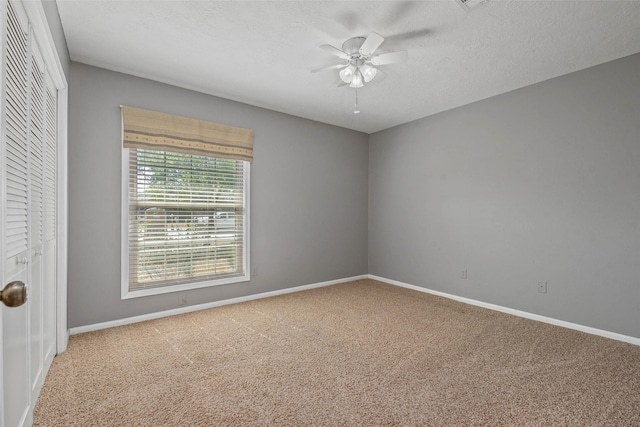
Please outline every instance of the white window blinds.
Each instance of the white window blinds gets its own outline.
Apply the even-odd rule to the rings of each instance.
[[[129,291],[181,283],[238,276],[245,274],[245,163],[241,161],[165,151],[131,148],[129,152],[128,218],[129,278]]]

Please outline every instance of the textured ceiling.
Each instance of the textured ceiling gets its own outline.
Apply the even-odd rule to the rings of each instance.
[[[454,0],[424,1],[140,1],[57,0],[59,10],[72,60],[147,78],[254,105],[351,129],[371,133],[574,71],[640,52],[640,1],[491,0],[468,12]],[[354,115],[355,90],[347,87],[337,88],[337,69],[314,74],[308,71],[315,66],[338,62],[335,57],[317,47],[323,43],[339,47],[350,37],[368,35],[372,30],[387,38],[377,52],[408,50],[409,60],[405,63],[382,66],[388,77],[381,81],[374,80],[358,91],[361,114]]]

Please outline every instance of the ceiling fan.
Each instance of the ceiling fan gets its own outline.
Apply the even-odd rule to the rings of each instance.
[[[379,66],[402,62],[408,60],[408,53],[404,50],[386,53],[382,53],[375,55],[375,52],[385,40],[382,36],[372,31],[367,37],[354,37],[347,40],[342,44],[342,50],[328,44],[321,45],[320,48],[331,53],[344,61],[342,63],[318,67],[311,70],[313,72],[318,72],[331,69],[340,69],[339,76],[342,82],[338,86],[344,86],[348,85],[353,88],[359,88],[370,82],[379,74],[385,76],[384,72],[375,67]]]

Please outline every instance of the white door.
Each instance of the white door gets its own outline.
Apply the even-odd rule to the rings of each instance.
[[[1,100],[2,148],[0,152],[0,181],[2,190],[0,212],[0,257],[2,264],[0,289],[9,284],[1,293],[0,315],[0,377],[2,384],[0,391],[0,427],[29,426],[32,422],[33,410],[49,366],[55,354],[56,330],[55,299],[56,273],[56,152],[57,94],[21,3],[3,1],[0,10],[2,18],[2,93]],[[28,290],[28,298],[23,305],[8,307],[24,298],[24,284]]]

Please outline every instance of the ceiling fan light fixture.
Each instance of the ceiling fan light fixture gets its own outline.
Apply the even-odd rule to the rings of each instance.
[[[375,77],[377,74],[377,69],[367,64],[364,64],[360,69],[364,79],[364,82],[368,83],[372,81]]]
[[[352,78],[350,85],[351,88],[360,88],[364,86],[364,79],[362,74],[359,69],[357,69]]]
[[[385,65],[407,61],[407,51],[398,51],[379,54],[374,53],[386,39],[375,32],[371,32],[367,37],[354,37],[345,41],[340,49],[328,44],[319,46],[344,61],[340,64],[318,67],[311,70],[313,72],[330,69],[337,69],[341,82],[337,87],[348,86],[355,89],[356,100],[354,113],[359,115],[358,100],[358,89],[371,82],[379,75],[378,82],[386,77],[385,71],[375,68],[379,65]],[[456,0],[461,1],[488,1],[486,0]]]
[[[343,69],[339,72],[339,75],[342,81],[346,83],[351,83],[357,70],[355,66],[351,63],[350,65]]]

